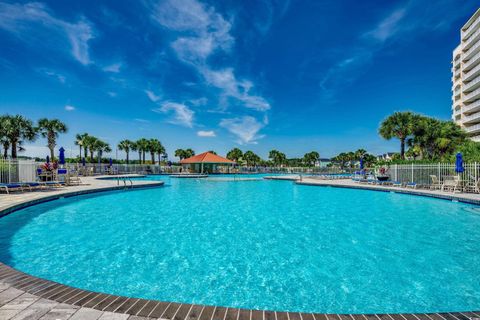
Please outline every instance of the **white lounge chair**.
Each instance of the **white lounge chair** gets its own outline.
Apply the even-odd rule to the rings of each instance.
[[[430,175],[432,182],[430,185],[430,189],[433,190],[439,189],[438,190],[442,189],[442,185],[436,175]]]

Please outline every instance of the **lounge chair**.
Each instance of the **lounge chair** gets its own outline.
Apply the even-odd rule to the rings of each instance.
[[[30,191],[41,189],[42,189],[46,188],[46,184],[43,182],[21,182],[20,184],[23,186],[24,190],[27,189]]]
[[[460,180],[458,176],[455,176],[451,177],[447,177],[445,178],[442,186],[441,191],[445,191],[452,190],[452,192],[456,192],[460,185]]]
[[[464,187],[464,191],[467,192],[476,193],[480,193],[480,178],[475,181],[477,182],[471,182],[467,183]]]
[[[440,190],[442,189],[442,185],[436,175],[430,175],[432,182],[430,185],[430,189],[432,190],[436,190],[436,189]]]
[[[418,184],[414,182],[410,182],[406,183],[405,187],[408,188],[416,189],[418,186]]]
[[[8,194],[12,191],[22,191],[24,190],[22,184],[18,183],[1,183],[0,186],[0,190],[2,189],[6,191],[7,195]]]
[[[402,187],[403,185],[403,183],[399,181],[392,181],[392,186],[395,187]]]

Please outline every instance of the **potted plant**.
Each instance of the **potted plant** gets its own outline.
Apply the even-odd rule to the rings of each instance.
[[[377,175],[377,179],[380,181],[385,181],[389,180],[389,176],[390,175],[386,174],[386,168],[384,167],[380,167],[378,171],[380,173]]]

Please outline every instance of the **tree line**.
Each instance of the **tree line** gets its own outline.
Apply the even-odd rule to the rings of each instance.
[[[379,135],[388,140],[396,137],[400,143],[400,151],[398,155],[398,160],[404,160],[408,158],[412,160],[437,161],[452,161],[456,152],[461,151],[465,151],[467,160],[472,161],[478,161],[480,153],[480,144],[467,139],[467,134],[460,126],[453,122],[441,120],[407,111],[408,112],[396,112],[389,116],[380,124],[379,131]]]
[[[54,159],[54,150],[56,146],[56,139],[60,133],[65,133],[68,131],[66,124],[57,119],[51,119],[43,118],[38,120],[36,124],[32,121],[20,115],[2,115],[0,118],[0,143],[3,149],[3,157],[8,157],[9,151],[12,158],[17,158],[17,153],[24,150],[23,146],[25,142],[34,141],[39,135],[42,137],[47,139],[47,146],[50,151],[50,157]]]

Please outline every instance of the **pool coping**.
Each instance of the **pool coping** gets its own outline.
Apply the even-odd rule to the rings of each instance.
[[[341,180],[337,180],[336,179],[337,183],[330,182],[326,182],[329,180],[319,180],[322,182],[306,181],[302,181],[298,180],[293,183],[300,185],[341,188],[354,189],[374,191],[381,192],[391,193],[395,193],[440,199],[456,201],[471,204],[480,205],[480,199],[474,199],[463,197],[459,194],[449,193],[433,193],[432,190],[412,189],[401,188],[389,186],[382,186],[359,184],[353,184],[339,183],[337,182]]]
[[[181,320],[311,320],[465,320],[480,319],[480,311],[416,313],[349,314],[335,314],[294,312],[248,309],[162,301],[114,295],[77,288],[30,275],[0,262],[0,283],[4,283],[14,288],[41,298],[78,307],[89,308],[104,312],[110,312],[141,317]],[[120,186],[95,188],[42,197],[38,199],[23,202],[4,209],[0,213],[0,218],[26,207],[62,198],[72,197],[80,195],[122,190],[126,188]],[[139,189],[163,186],[163,182],[144,185],[133,185],[131,189]],[[370,188],[359,188],[376,191],[389,191]]]

